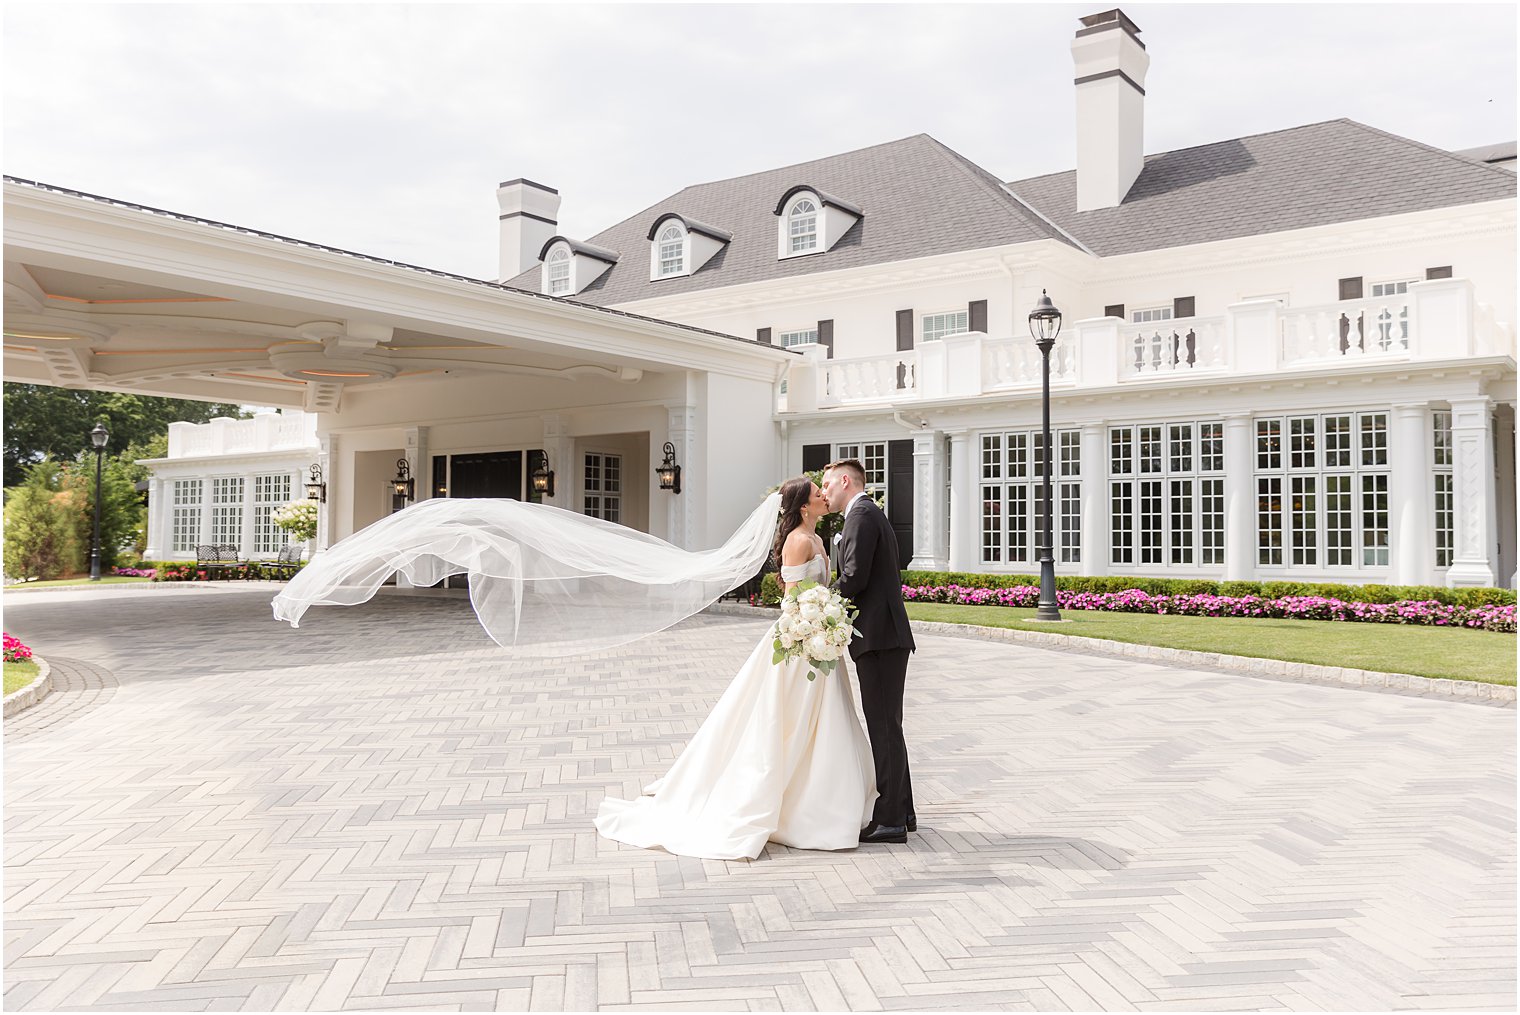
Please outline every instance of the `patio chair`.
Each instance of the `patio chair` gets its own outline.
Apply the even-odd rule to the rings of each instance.
[[[303,548],[301,544],[288,543],[283,546],[274,560],[259,563],[261,570],[267,573],[271,572],[277,577],[284,577],[293,576],[300,568]]]

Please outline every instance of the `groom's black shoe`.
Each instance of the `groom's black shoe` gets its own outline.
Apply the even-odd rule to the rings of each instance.
[[[908,830],[906,826],[896,826],[880,825],[873,821],[861,831],[859,838],[860,843],[894,843],[901,844],[906,843]]]
[[[917,828],[916,815],[911,812],[907,815],[906,822],[906,830],[909,832],[916,832]]]

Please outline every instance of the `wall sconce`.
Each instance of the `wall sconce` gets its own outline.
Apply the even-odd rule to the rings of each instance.
[[[321,503],[325,503],[326,497],[326,485],[323,479],[323,474],[320,464],[316,463],[309,466],[309,478],[305,486],[306,498]]]
[[[665,442],[663,447],[664,461],[655,470],[659,478],[661,490],[671,490],[677,495],[681,493],[681,467],[675,462],[675,446],[670,442]]]
[[[555,493],[555,473],[548,468],[547,461],[531,474],[532,487],[535,492],[548,497],[553,497]]]
[[[391,481],[392,491],[395,497],[404,501],[411,501],[414,496],[414,481],[411,476],[409,464],[405,458],[397,459],[397,476]]]

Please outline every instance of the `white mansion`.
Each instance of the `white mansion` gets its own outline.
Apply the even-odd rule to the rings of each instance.
[[[914,568],[1032,573],[1037,527],[1041,362],[1025,321],[1043,290],[1065,315],[1051,360],[1058,572],[1432,584],[1511,584],[1515,570],[1516,257],[1514,145],[1450,153],[1343,119],[1145,156],[1142,129],[1147,53],[1138,28],[1119,10],[1084,18],[1073,42],[1078,124],[1074,171],[1008,182],[923,134],[790,167],[690,187],[589,238],[560,235],[557,191],[521,178],[500,186],[501,284],[464,279],[19,181],[6,182],[6,378],[307,408],[319,414],[317,455],[330,487],[321,544],[390,511],[388,485],[400,457],[416,479],[416,496],[534,496],[530,475],[542,465],[558,476],[550,502],[621,521],[689,546],[716,544],[778,478],[843,456],[863,459]],[[59,300],[102,280],[164,301],[150,312]],[[686,474],[679,495],[655,481],[666,443]],[[200,535],[159,523],[165,557],[186,554]],[[191,510],[162,488],[154,511]],[[206,498],[220,472],[205,461]]]

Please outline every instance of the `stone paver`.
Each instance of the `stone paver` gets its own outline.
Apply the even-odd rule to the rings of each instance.
[[[910,672],[906,719],[921,829],[907,844],[824,854],[771,846],[755,863],[700,861],[601,841],[590,820],[605,793],[629,794],[666,768],[764,629],[763,620],[707,615],[617,653],[546,663],[513,662],[485,639],[464,601],[389,595],[359,608],[314,610],[299,632],[270,621],[265,588],[6,595],[6,627],[79,678],[5,728],[5,1007],[15,1010],[641,1009],[1373,1010],[1515,1008],[1515,712],[926,635]]]

